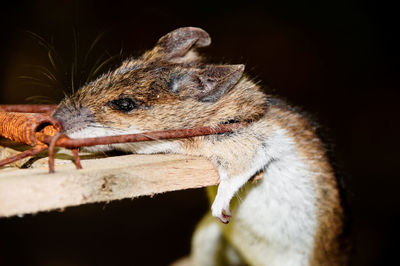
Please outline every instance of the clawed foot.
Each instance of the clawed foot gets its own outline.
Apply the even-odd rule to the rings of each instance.
[[[212,215],[220,220],[222,223],[227,224],[228,224],[232,215],[230,208],[229,210],[229,205],[226,207],[222,208],[218,208],[214,206],[216,204],[213,204],[212,209]]]

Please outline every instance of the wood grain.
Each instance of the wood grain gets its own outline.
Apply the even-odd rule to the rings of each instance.
[[[179,155],[125,155],[113,157],[97,159],[82,160],[83,169],[77,171],[71,161],[65,160],[57,165],[55,174],[48,174],[48,169],[46,163],[31,169],[5,168],[0,170],[0,217],[5,217],[58,209],[88,203],[138,197],[171,191],[218,185],[218,176],[216,170],[208,160],[197,157],[190,157]]]

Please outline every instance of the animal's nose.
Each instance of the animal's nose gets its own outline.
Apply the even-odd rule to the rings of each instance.
[[[91,123],[95,122],[95,117],[93,113],[87,108],[83,107],[78,108],[72,105],[65,105],[61,104],[54,112],[51,116],[59,121],[62,127],[63,132],[67,132],[76,130],[76,129],[85,127]]]

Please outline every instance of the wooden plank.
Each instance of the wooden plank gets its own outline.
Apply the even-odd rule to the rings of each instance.
[[[108,201],[126,198],[134,198],[139,196],[152,195],[169,191],[210,186],[218,184],[218,176],[216,170],[208,160],[202,158],[177,155],[125,155],[98,159],[82,160],[83,169],[77,171],[71,161],[67,160],[57,165],[55,174],[48,174],[47,165],[43,164],[32,169],[3,168],[0,172],[0,217],[4,217],[53,210],[93,202]]]

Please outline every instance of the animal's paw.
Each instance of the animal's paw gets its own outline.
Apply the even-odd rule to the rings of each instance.
[[[229,207],[229,204],[224,207],[218,207],[218,203],[217,205],[215,201],[211,208],[212,210],[212,215],[220,220],[222,223],[227,224],[228,224],[232,215],[231,211]]]

